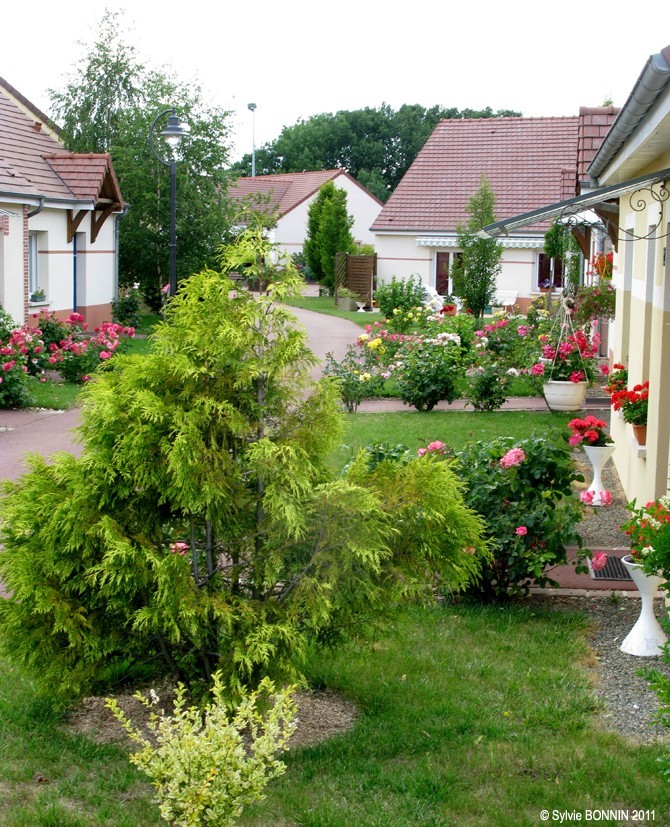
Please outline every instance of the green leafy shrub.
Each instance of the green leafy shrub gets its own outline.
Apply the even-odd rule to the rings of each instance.
[[[117,299],[112,301],[112,320],[121,326],[137,328],[141,323],[141,296],[139,282],[131,286],[119,289],[118,295]]]
[[[10,315],[1,311],[0,321],[0,408],[21,408],[31,403],[32,399],[28,387],[27,376],[32,373],[36,375],[40,372],[43,344],[39,336],[39,332],[27,325],[16,328]]]
[[[360,349],[350,344],[341,362],[336,361],[331,352],[326,355],[324,374],[335,379],[343,402],[348,412],[355,412],[364,399],[377,397],[383,388],[384,380],[378,372],[377,367],[368,356],[371,352],[365,348]]]
[[[431,411],[439,401],[453,402],[459,396],[458,381],[465,375],[465,369],[462,363],[459,344],[455,341],[447,338],[434,340],[417,340],[421,343],[411,342],[401,348],[397,353],[395,362],[392,367],[392,376],[399,395],[404,404],[410,405],[421,411]]]
[[[516,444],[509,438],[501,438],[489,443],[475,442],[458,455],[458,472],[466,482],[465,502],[486,520],[486,534],[493,555],[492,560],[484,565],[480,580],[473,590],[488,599],[499,599],[525,594],[531,586],[551,584],[550,569],[567,561],[567,545],[582,548],[582,540],[576,529],[583,512],[581,503],[572,494],[571,482],[584,479],[575,474],[571,457],[567,447],[553,445],[540,437],[531,437]]]
[[[406,279],[399,279],[393,275],[392,280],[377,288],[374,295],[378,307],[383,317],[390,319],[396,309],[402,313],[407,313],[416,308],[422,306],[425,290],[419,277],[413,275]]]
[[[502,368],[499,362],[489,362],[475,368],[470,373],[468,380],[467,399],[476,411],[491,411],[498,410],[507,400],[512,377],[510,373]]]
[[[133,724],[114,699],[108,699],[107,705],[139,748],[129,760],[147,774],[156,790],[156,798],[162,819],[174,827],[234,827],[245,805],[264,797],[263,789],[271,779],[284,773],[286,767],[275,755],[285,749],[288,739],[295,728],[294,717],[296,708],[289,688],[276,693],[272,683],[264,679],[256,692],[244,693],[234,713],[229,715],[220,674],[213,675],[212,700],[201,709],[194,706],[186,708],[185,687],[179,684],[173,711],[169,714],[152,711],[148,727],[151,739]],[[149,710],[160,700],[155,694],[149,700],[138,693],[134,696]]]
[[[66,702],[117,677],[152,670],[195,688],[219,669],[228,692],[256,686],[265,675],[282,684],[299,679],[303,654],[308,644],[363,632],[393,607],[393,596],[427,591],[433,567],[452,573],[455,587],[464,587],[477,564],[450,559],[463,546],[482,546],[476,521],[453,529],[454,548],[447,532],[431,554],[431,567],[417,566],[412,554],[427,488],[412,475],[334,478],[327,459],[342,435],[337,384],[326,378],[305,394],[315,360],[283,299],[299,290],[301,280],[289,261],[272,282],[271,296],[235,290],[225,275],[210,271],[192,275],[166,307],[166,321],[157,326],[149,356],[118,356],[114,370],[104,371],[84,389],[81,429],[82,457],[31,458],[29,472],[16,482],[5,483],[0,512],[4,549],[0,557],[0,577],[12,596],[0,602],[0,648],[5,655],[31,672],[39,689]],[[404,492],[403,507],[417,519],[398,522],[394,494],[381,487],[384,478]],[[436,492],[430,518],[443,527],[453,503],[442,503]],[[244,249],[227,249],[224,266],[236,272]],[[272,261],[272,247],[261,235],[256,261]]]

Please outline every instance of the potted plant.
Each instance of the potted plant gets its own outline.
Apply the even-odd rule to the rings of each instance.
[[[355,292],[345,287],[338,287],[336,291],[336,299],[337,307],[344,310],[355,311],[357,310],[357,302],[363,301],[362,297]]]
[[[46,295],[43,288],[39,287],[31,293],[30,300],[33,302],[37,302],[44,301]]]
[[[659,656],[667,639],[656,618],[653,609],[653,600],[657,590],[667,582],[670,568],[670,497],[666,495],[637,509],[635,501],[626,506],[633,516],[620,527],[631,539],[631,554],[623,557],[622,561],[640,592],[642,603],[640,615],[635,625],[620,647],[626,653],[641,656]]]
[[[635,385],[632,390],[624,389],[615,391],[611,394],[610,399],[613,409],[621,412],[625,422],[632,424],[636,440],[640,446],[646,445],[646,434],[648,411],[648,404],[649,382],[645,381],[644,383]]]
[[[606,422],[592,415],[588,415],[582,419],[576,417],[567,424],[571,432],[568,441],[570,445],[575,446],[581,445],[591,463],[593,471],[593,481],[587,490],[582,493],[581,499],[591,505],[598,506],[611,504],[611,493],[604,488],[602,480],[602,471],[614,451],[613,439],[609,433]]]
[[[448,294],[442,297],[443,305],[440,311],[441,314],[447,316],[455,316],[457,312],[457,305],[455,297],[451,294]]]
[[[580,409],[584,402],[587,387],[595,375],[594,362],[598,355],[599,337],[595,335],[589,339],[581,328],[569,333],[561,333],[556,340],[545,334],[539,336],[542,348],[540,358],[530,367],[530,374],[543,382],[542,389],[548,405],[553,410],[571,411]]]

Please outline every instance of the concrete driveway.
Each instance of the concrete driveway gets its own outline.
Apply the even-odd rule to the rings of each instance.
[[[24,462],[26,452],[35,452],[45,456],[61,451],[68,451],[79,456],[83,447],[76,442],[73,432],[79,421],[79,411],[74,409],[67,411],[30,410],[0,410],[0,478],[16,480],[26,469]],[[327,352],[332,351],[338,360],[345,354],[347,345],[353,343],[362,329],[348,320],[296,308],[290,309],[306,330],[311,348],[322,362]],[[320,364],[312,373],[315,379],[322,374]]]

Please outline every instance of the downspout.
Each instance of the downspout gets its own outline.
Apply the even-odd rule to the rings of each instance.
[[[27,214],[27,218],[29,219],[41,213],[44,208],[45,199],[44,196],[39,196],[39,203],[37,207],[33,210]]]
[[[77,235],[75,232],[73,235],[73,306],[73,312],[77,312]]]
[[[118,302],[119,276],[120,239],[120,221],[127,215],[129,207],[127,203],[123,205],[121,212],[116,215],[115,232],[115,254],[114,277],[113,292],[114,290],[114,297]]]

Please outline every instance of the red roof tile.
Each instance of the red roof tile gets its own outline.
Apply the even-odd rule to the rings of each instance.
[[[482,175],[486,175],[496,197],[495,217],[516,215],[566,198],[566,191],[576,195],[579,117],[553,117],[549,118],[514,118],[441,120],[374,223],[372,230],[435,232],[455,231],[458,224],[468,220],[467,203],[480,187]]]
[[[96,203],[101,199],[121,204],[121,197],[109,154],[92,155],[68,153],[60,142],[49,133],[58,129],[13,88],[0,79],[0,193],[33,197],[42,196],[55,199],[92,201]],[[35,118],[30,117],[25,108],[35,114]]]
[[[279,212],[280,216],[285,215],[319,190],[322,185],[341,176],[345,176],[357,185],[362,186],[343,170],[339,169],[278,174],[239,178],[228,187],[228,196],[236,200],[241,200],[246,197],[258,194],[269,197],[269,204],[270,208]],[[368,193],[374,199],[376,197]]]

